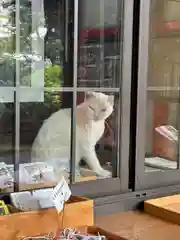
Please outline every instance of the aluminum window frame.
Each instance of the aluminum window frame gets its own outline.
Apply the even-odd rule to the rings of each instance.
[[[119,170],[118,168],[120,178],[115,178],[96,180],[71,184],[71,187],[73,194],[77,195],[100,196],[116,194],[129,191],[129,172],[130,134],[130,114],[131,106],[130,108],[131,92],[131,79],[132,57],[132,42],[133,22],[133,18],[134,0],[124,0],[124,4],[123,29],[123,37],[122,41],[123,45],[121,55],[122,53],[123,59],[121,64],[122,74],[122,80],[119,88],[85,88],[77,87],[77,82],[76,82],[73,90],[73,94],[77,96],[77,92],[86,91],[117,92],[120,94],[120,111],[121,115],[120,120],[120,136],[119,150],[118,148],[120,161],[119,164]],[[77,36],[75,36],[73,41],[76,41],[74,54],[77,54]],[[75,15],[75,21],[74,28],[77,29],[78,25],[77,17]],[[77,63],[74,62],[75,72],[74,76],[76,81],[77,81],[76,75]],[[72,126],[73,138],[75,138],[74,129],[75,125],[73,122]],[[74,158],[72,156],[72,161]]]
[[[121,63],[122,77],[120,87],[116,88],[85,88],[77,87],[77,62],[78,54],[77,50],[78,38],[77,34],[78,32],[78,0],[74,0],[74,29],[72,39],[74,39],[74,47],[73,74],[73,80],[74,86],[72,87],[57,88],[33,87],[31,88],[21,87],[19,83],[19,65],[17,60],[16,64],[15,87],[11,88],[7,88],[13,92],[13,100],[15,107],[14,127],[15,131],[14,136],[14,147],[15,145],[14,154],[15,158],[14,165],[16,183],[14,187],[14,191],[19,192],[19,172],[18,174],[20,159],[20,103],[26,101],[21,99],[21,90],[26,95],[24,91],[27,89],[33,92],[44,93],[45,90],[63,92],[71,92],[73,95],[73,110],[76,106],[77,92],[93,91],[112,92],[118,92],[120,97],[120,106],[119,106],[121,115],[120,120],[120,129],[119,136],[120,142],[117,150],[119,155],[120,162],[118,167],[120,178],[115,178],[95,180],[87,182],[79,182],[71,185],[72,194],[77,195],[86,195],[94,197],[101,197],[107,195],[111,195],[129,191],[129,164],[130,142],[130,119],[131,103],[130,105],[131,97],[131,80],[132,58],[132,46],[133,24],[133,20],[134,0],[124,0],[123,3],[123,28],[122,41],[123,45],[121,54],[123,59]],[[73,111],[72,131],[73,137],[72,136],[71,165],[72,171],[75,167],[73,162],[75,153],[75,111]],[[17,8],[17,17],[21,14]],[[74,177],[72,173],[71,182],[73,182]],[[18,0],[17,0],[16,4],[20,4]],[[16,21],[19,21],[18,17]],[[67,48],[66,51],[70,51]],[[19,46],[17,46],[18,50]]]
[[[135,190],[148,189],[148,188],[161,187],[180,183],[180,169],[150,172],[145,172],[144,168],[145,158],[146,127],[147,105],[147,82],[148,78],[149,46],[150,38],[149,34],[150,20],[151,0],[140,0],[140,22],[139,41],[139,45],[138,68],[138,82],[137,105],[137,117],[136,140],[136,148],[135,171]],[[177,166],[179,166],[180,160],[179,157]]]

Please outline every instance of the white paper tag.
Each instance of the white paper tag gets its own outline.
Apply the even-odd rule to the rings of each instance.
[[[156,127],[155,130],[160,134],[171,141],[178,142],[178,130],[176,130],[173,126],[169,125],[161,125],[163,126]]]
[[[54,204],[59,214],[59,212],[61,212],[64,206],[64,202],[68,200],[69,199],[71,195],[71,191],[64,177],[64,175],[61,180],[54,189],[52,195],[52,197],[51,197]]]
[[[11,177],[5,176],[0,176],[0,189],[5,189],[6,188],[14,186],[13,185],[13,179]]]
[[[42,181],[41,177],[42,178],[44,179],[44,175],[49,174],[47,173],[52,173],[53,171],[53,167],[44,163],[32,163],[30,164],[24,164],[23,167],[25,172],[28,176],[29,177],[33,180],[36,181],[40,181],[38,182]]]

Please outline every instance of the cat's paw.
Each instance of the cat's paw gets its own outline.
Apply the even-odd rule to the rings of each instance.
[[[112,177],[112,173],[109,171],[102,168],[103,169],[101,169],[96,173],[99,177],[104,178],[108,178]]]

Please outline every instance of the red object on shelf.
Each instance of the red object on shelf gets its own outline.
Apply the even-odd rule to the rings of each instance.
[[[156,33],[159,34],[167,33],[172,31],[176,31],[180,30],[180,20],[176,21],[178,20],[174,21],[173,21],[157,24],[156,27]]]
[[[169,112],[168,111],[168,103],[159,103],[155,102],[153,108],[153,127],[152,131],[153,131],[152,143],[153,155],[172,160],[176,160],[176,151],[177,147],[176,143],[175,143],[168,139],[163,136],[156,131],[155,128],[162,125],[168,125],[168,116]]]
[[[94,38],[95,37],[100,38],[101,35],[102,37],[102,35],[106,37],[106,36],[113,35],[111,34],[116,35],[118,33],[120,33],[120,28],[115,27],[113,28],[96,28],[88,29],[84,29],[80,31],[80,40],[87,40],[89,39],[90,41],[90,38]]]

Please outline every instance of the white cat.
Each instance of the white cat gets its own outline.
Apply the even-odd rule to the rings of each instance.
[[[103,177],[107,177],[112,176],[110,172],[102,168],[96,155],[95,148],[96,143],[100,139],[104,132],[105,124],[105,120],[111,115],[113,111],[114,101],[114,96],[96,92],[88,92],[85,97],[84,102],[77,106],[76,111],[76,166],[78,169],[80,160],[83,158],[91,169],[99,176]],[[37,135],[32,147],[32,161],[48,161],[51,159],[58,159],[59,162],[62,159],[70,159],[71,127],[71,109],[61,109],[53,114],[46,120],[44,122]]]

